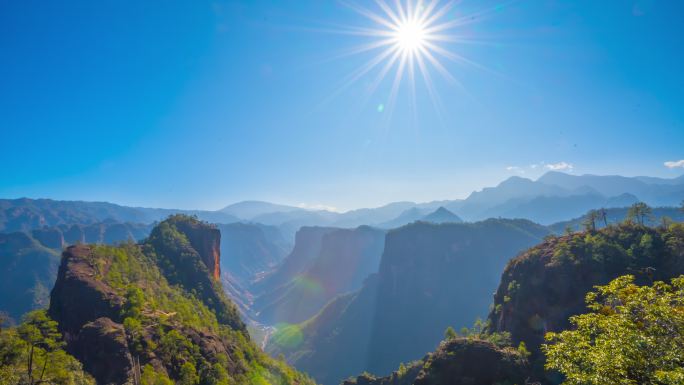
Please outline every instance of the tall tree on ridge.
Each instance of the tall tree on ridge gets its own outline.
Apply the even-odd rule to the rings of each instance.
[[[627,220],[629,221],[638,223],[640,225],[644,225],[646,219],[652,217],[652,208],[643,202],[639,202],[632,205],[629,209],[627,215]]]

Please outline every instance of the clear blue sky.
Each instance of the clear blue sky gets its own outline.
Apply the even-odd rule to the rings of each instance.
[[[365,98],[372,74],[339,91],[342,79],[372,57],[369,53],[339,58],[339,54],[369,40],[365,37],[326,33],[342,25],[373,26],[368,20],[334,0],[262,1],[164,1],[84,0],[64,1],[0,0],[0,197],[46,197],[58,199],[103,200],[132,205],[214,209],[242,199],[260,199],[293,204],[328,205],[344,209],[377,205],[396,200],[423,201],[464,197],[470,192],[515,174],[536,177],[553,164],[572,164],[574,173],[679,176],[684,169],[664,167],[664,162],[684,160],[684,2],[652,0],[516,1],[463,0],[448,18],[494,10],[455,31],[478,43],[445,45],[449,50],[481,64],[487,70],[442,60],[463,88],[442,80],[433,70],[443,108],[441,120],[422,85],[418,82],[416,115],[411,113],[408,87],[401,88],[394,113],[377,109],[387,101],[392,82],[385,80],[371,97]]]

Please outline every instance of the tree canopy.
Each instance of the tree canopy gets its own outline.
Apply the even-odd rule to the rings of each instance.
[[[57,330],[57,323],[48,317],[44,310],[38,310],[28,313],[25,317],[23,323],[17,327],[0,330],[0,385],[15,385],[19,384],[34,385],[42,384],[65,385],[95,385],[94,380],[88,375],[83,372],[81,364],[62,349],[63,344],[60,334]]]
[[[574,329],[556,333],[547,333],[546,338],[549,343],[541,347],[547,356],[546,369],[559,371],[566,377],[563,384],[572,385],[647,385],[684,384],[684,276],[672,280],[671,284],[656,282],[651,286],[638,286],[634,284],[634,277],[627,275],[616,279],[605,286],[598,287],[586,297],[590,312],[570,318]]]

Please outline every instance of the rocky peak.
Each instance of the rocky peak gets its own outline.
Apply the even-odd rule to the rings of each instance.
[[[110,287],[97,278],[96,268],[89,259],[91,252],[91,247],[86,245],[69,246],[63,254],[54,288],[51,293],[50,306],[48,311],[50,316],[59,323],[60,331],[65,334],[67,340],[72,336],[77,334],[83,325],[99,318],[104,317],[119,321],[120,315],[124,300]]]
[[[212,277],[216,280],[220,280],[220,251],[221,233],[216,227],[195,221],[181,221],[176,224],[178,230],[185,234],[193,248],[197,251],[201,259],[209,270]]]
[[[53,228],[47,228],[35,229],[31,232],[34,239],[38,240],[41,244],[48,248],[59,249],[61,250],[65,243],[63,235],[59,228]]]
[[[638,284],[650,284],[654,281],[667,281],[684,273],[684,263],[676,245],[684,244],[681,233],[674,226],[671,230],[624,224],[606,228],[595,232],[579,232],[559,237],[551,237],[510,261],[502,274],[501,281],[494,297],[494,306],[489,316],[492,332],[510,332],[514,346],[523,341],[532,354],[532,360],[536,370],[542,371],[543,358],[539,348],[546,332],[556,332],[570,328],[569,317],[586,312],[585,295],[598,285],[605,285],[617,277],[627,274],[634,275]]]
[[[245,326],[240,319],[237,310],[224,294],[220,284],[220,231],[214,226],[185,215],[175,215],[162,222],[152,230],[150,237],[144,242],[144,249],[157,260],[157,264],[167,280],[172,284],[177,284],[190,288],[196,288],[197,296],[216,312],[219,322],[229,325],[236,329],[244,330]]]

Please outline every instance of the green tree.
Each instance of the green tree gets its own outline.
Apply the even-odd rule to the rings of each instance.
[[[656,282],[651,286],[635,286],[633,276],[623,276],[587,295],[589,313],[569,318],[574,330],[546,334],[548,344],[541,346],[547,357],[546,368],[560,371],[565,377],[564,384],[571,385],[647,385],[684,384],[684,276],[672,280],[671,284]]]
[[[632,205],[629,209],[627,215],[627,220],[631,222],[635,222],[640,225],[644,225],[646,219],[652,218],[652,208],[643,202],[639,202]]]
[[[141,378],[141,385],[174,385],[173,381],[169,379],[169,378],[166,374],[161,372],[157,372],[149,363],[143,367]]]
[[[62,349],[61,335],[57,332],[57,324],[47,316],[44,310],[39,310],[27,314],[19,327],[5,329],[0,332],[0,385],[36,385],[40,384],[63,385],[94,385],[93,379],[83,372],[81,364]]]
[[[604,223],[604,227],[608,227],[607,212],[608,211],[604,208],[600,208],[597,212],[598,216],[598,219]]]
[[[458,335],[454,329],[454,328],[450,326],[445,330],[445,334],[444,335],[446,340],[448,340],[455,339]]]
[[[599,218],[599,214],[597,210],[590,210],[585,216],[583,223],[583,225],[586,231],[596,231],[596,222]]]
[[[230,378],[227,372],[223,366],[217,362],[210,366],[208,370],[203,374],[202,383],[209,385],[229,385],[231,382]]]
[[[190,362],[185,362],[181,367],[179,379],[176,385],[195,385],[199,383],[199,376],[197,375],[197,371],[194,365]]]
[[[57,323],[48,317],[44,310],[38,310],[26,314],[23,323],[18,329],[19,336],[28,344],[27,373],[29,385],[44,382],[46,371],[50,363],[51,353],[63,344],[60,340],[61,336],[57,329]],[[36,366],[37,356],[41,351],[43,355],[42,360],[43,362],[41,366]]]
[[[142,309],[145,303],[145,299],[143,291],[139,287],[131,286],[127,287],[125,298],[126,296],[126,301],[124,305],[123,316],[137,319],[141,319],[140,318],[142,314]]]
[[[660,222],[660,227],[664,230],[666,231],[674,222],[669,216],[662,216]]]
[[[519,346],[518,344],[517,350],[523,357],[528,358],[531,354],[527,348],[527,347],[525,343],[526,342],[520,341]]]

